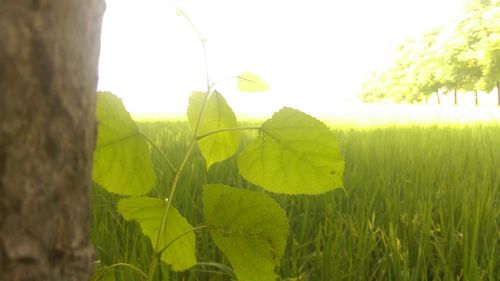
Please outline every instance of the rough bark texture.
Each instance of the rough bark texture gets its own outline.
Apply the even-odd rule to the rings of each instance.
[[[95,97],[100,39],[101,21],[104,8],[104,0],[4,0],[0,2],[0,281],[52,280],[89,280],[92,267],[93,251],[89,241],[90,223],[90,212],[89,197],[91,185],[91,173],[92,155],[95,139]]]

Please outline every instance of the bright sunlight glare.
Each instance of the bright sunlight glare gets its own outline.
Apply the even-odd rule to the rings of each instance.
[[[393,0],[313,1],[225,0],[201,1],[187,0],[175,2],[164,0],[107,0],[107,8],[103,23],[99,89],[113,92],[122,98],[128,110],[133,113],[184,115],[191,90],[206,90],[205,60],[199,39],[186,19],[175,14],[177,6],[187,13],[206,41],[209,78],[212,82],[248,71],[256,73],[271,85],[269,92],[250,94],[238,92],[235,87],[236,81],[228,80],[217,86],[239,116],[268,115],[284,106],[292,106],[310,114],[327,115],[336,110],[344,111],[348,108],[361,109],[356,97],[363,81],[368,72],[388,62],[396,46],[409,36],[421,33],[432,27],[449,22],[461,14],[462,0]]]

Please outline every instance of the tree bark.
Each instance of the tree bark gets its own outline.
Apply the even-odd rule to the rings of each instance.
[[[439,93],[439,91],[436,91],[437,101],[438,105],[441,105],[441,101]]]
[[[457,89],[454,89],[454,104],[455,106],[458,105],[458,100]]]
[[[478,106],[479,105],[478,92],[477,90],[474,90],[475,98],[475,106]]]
[[[27,0],[0,0],[0,259],[0,281],[63,280],[89,280],[92,269],[93,251],[89,241],[90,227],[90,196],[92,155],[95,141],[95,95],[97,83],[97,70],[100,42],[101,22],[104,9],[104,0]]]

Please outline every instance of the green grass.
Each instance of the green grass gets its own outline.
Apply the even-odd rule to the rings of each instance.
[[[292,196],[272,195],[288,213],[291,231],[280,271],[283,280],[470,280],[500,280],[500,125],[491,123],[482,125],[450,126],[404,126],[367,129],[336,129],[346,160],[345,189],[338,189],[319,196]],[[107,265],[117,262],[129,262],[146,271],[152,249],[136,224],[124,221],[116,212],[117,197],[97,187],[93,191],[93,225],[92,238],[102,263]],[[195,226],[203,223],[202,205],[200,196],[203,183],[222,183],[252,189],[260,189],[245,182],[238,174],[234,158],[214,165],[207,173],[201,156],[195,151],[181,179],[173,204]],[[232,280],[228,262],[212,243],[208,234],[202,231],[197,234],[197,251],[199,264],[189,271],[178,273],[169,272],[168,266],[162,265],[156,280]],[[173,164],[179,164],[187,148],[190,131],[187,123],[180,121],[140,122],[140,127],[169,155]],[[156,165],[157,186],[153,193],[165,197],[172,177],[156,152],[152,154]],[[139,280],[137,275],[127,269],[116,272],[117,280]]]

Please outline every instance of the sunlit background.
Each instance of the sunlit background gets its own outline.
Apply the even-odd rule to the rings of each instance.
[[[99,70],[99,90],[111,91],[121,97],[129,111],[136,114],[184,115],[191,90],[206,90],[205,60],[198,35],[194,32],[187,20],[176,13],[177,6],[187,13],[206,41],[210,81],[237,75],[245,71],[252,71],[267,81],[272,88],[267,92],[251,94],[238,92],[235,87],[236,81],[227,80],[217,86],[239,116],[266,116],[284,106],[290,106],[312,114],[324,116],[356,115],[361,111],[370,111],[374,116],[382,112],[395,111],[386,105],[374,111],[372,107],[361,104],[357,97],[363,81],[371,71],[391,61],[396,47],[408,37],[419,34],[435,26],[447,23],[460,16],[464,0],[364,0],[342,1],[310,0],[306,1],[256,0],[169,1],[165,0],[107,0],[107,8],[103,23],[101,56]],[[495,95],[486,95],[481,99],[482,104],[495,104]],[[443,103],[452,104],[451,97],[444,97]]]

